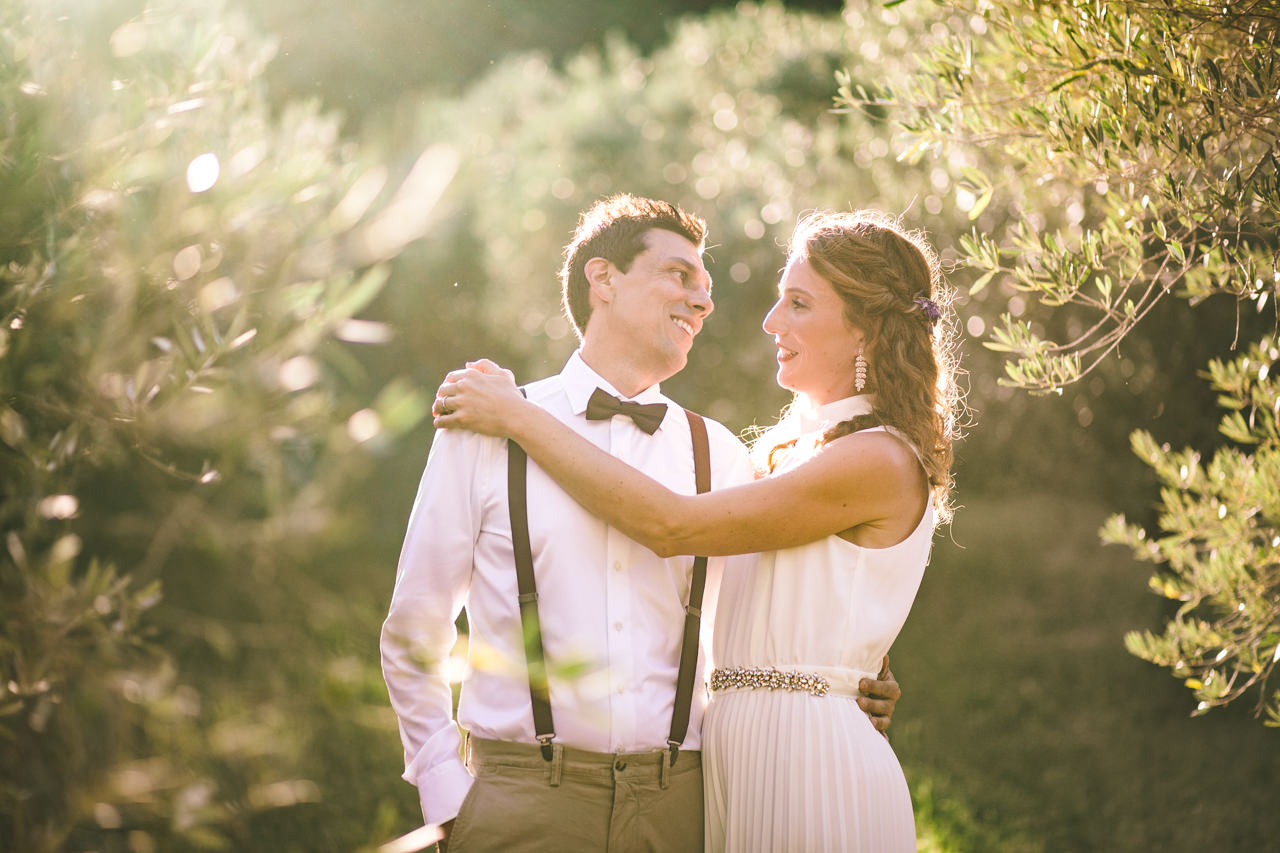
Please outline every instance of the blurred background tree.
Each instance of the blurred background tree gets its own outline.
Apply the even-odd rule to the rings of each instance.
[[[1155,590],[1181,603],[1161,636],[1135,631],[1126,640],[1133,653],[1171,669],[1198,697],[1197,713],[1225,704],[1259,684],[1269,723],[1280,726],[1280,690],[1266,696],[1266,683],[1280,657],[1280,478],[1276,478],[1278,390],[1274,376],[1280,271],[1280,177],[1275,153],[1280,133],[1280,12],[1273,3],[1251,2],[1215,6],[1189,1],[1048,4],[1010,1],[966,4],[955,13],[970,17],[971,27],[934,51],[917,74],[878,96],[846,86],[841,96],[852,107],[908,106],[912,156],[975,145],[1000,154],[1005,174],[966,173],[976,215],[994,201],[1018,211],[1000,228],[981,227],[961,243],[963,263],[976,274],[969,293],[980,296],[993,281],[1008,293],[1027,294],[1046,308],[1027,318],[1005,312],[986,347],[1009,355],[1003,383],[1034,392],[1061,392],[1109,373],[1107,357],[1132,350],[1139,328],[1165,342],[1156,359],[1167,373],[1169,352],[1229,352],[1254,341],[1245,353],[1211,364],[1212,390],[1229,413],[1220,429],[1229,442],[1202,468],[1202,447],[1174,454],[1144,429],[1132,435],[1136,455],[1156,469],[1164,486],[1157,535],[1116,515],[1103,536],[1164,567],[1150,582]],[[1196,374],[1189,368],[1173,374],[1166,396],[1185,396]],[[1194,326],[1169,323],[1174,312],[1188,314],[1178,300],[1197,309]],[[1050,222],[1061,201],[1068,204],[1066,224]],[[1209,418],[1190,411],[1186,421],[1208,424]]]
[[[622,38],[644,54],[664,44],[672,27],[682,18],[736,5],[732,0],[649,0],[642,8],[626,3],[585,3],[580,0],[381,0],[358,4],[315,4],[304,0],[236,1],[265,30],[279,35],[280,55],[267,78],[277,102],[316,96],[357,124],[394,108],[407,96],[458,95],[491,71],[508,54],[535,50],[554,66],[569,60],[585,46],[602,44],[607,37]],[[787,0],[787,8],[839,12],[842,0]]]
[[[389,259],[418,233],[457,161],[447,148],[428,150],[388,204],[375,205],[387,168],[338,135],[338,121],[305,104],[289,104],[272,114],[261,78],[273,48],[220,3],[153,2],[140,14],[82,16],[80,4],[0,2],[0,115],[0,257],[0,504],[5,548],[0,563],[0,846],[7,850],[289,849],[290,812],[323,796],[311,773],[328,738],[330,693],[382,704],[381,684],[340,654],[348,615],[342,598],[312,570],[316,557],[363,527],[357,508],[336,509],[369,468],[361,445],[386,440],[416,424],[426,411],[420,392],[385,376],[370,388],[353,350],[391,330],[357,317],[386,282]],[[351,848],[371,837],[368,822],[333,840],[333,849]],[[361,707],[349,701],[334,716],[344,719]]]

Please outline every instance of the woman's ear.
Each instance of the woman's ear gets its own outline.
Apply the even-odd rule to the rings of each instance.
[[[875,347],[877,341],[879,329],[879,324],[873,321],[866,321],[853,327],[856,333],[860,333],[862,340],[862,348],[865,354],[871,352]]]
[[[584,272],[589,285],[592,302],[608,303],[612,301],[613,295],[612,275],[614,267],[612,263],[602,257],[593,257],[584,264]]]

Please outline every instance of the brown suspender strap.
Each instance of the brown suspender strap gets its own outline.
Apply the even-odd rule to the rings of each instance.
[[[525,649],[535,734],[545,760],[551,761],[553,756],[552,742],[555,732],[549,700],[549,690],[537,601],[537,597],[529,533],[527,503],[527,455],[515,442],[508,440],[508,496],[513,548],[517,574],[518,598]]]
[[[674,766],[679,748],[686,735],[690,719],[693,687],[699,651],[700,622],[702,602],[705,587],[707,558],[703,556],[696,556],[693,564],[689,598],[686,614],[671,727],[668,743],[671,756],[670,761]],[[692,438],[696,488],[699,494],[710,490],[710,467],[708,438],[705,423],[699,414],[686,410]]]

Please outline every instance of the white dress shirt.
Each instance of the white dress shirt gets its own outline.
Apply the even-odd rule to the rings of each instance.
[[[465,431],[437,431],[411,514],[381,644],[384,677],[399,722],[406,760],[404,778],[417,786],[427,823],[440,823],[455,817],[472,781],[461,760],[459,725],[484,738],[535,744],[518,602],[507,494],[507,442]],[[693,557],[662,558],[590,515],[530,460],[528,472],[529,527],[557,743],[604,753],[665,749],[670,727]],[[667,402],[669,409],[656,433],[647,436],[625,415],[593,422],[585,419],[586,400],[597,387],[621,396],[575,353],[560,374],[527,386],[528,397],[595,444],[680,493],[695,492],[691,435],[685,413],[654,386],[630,399],[640,403]],[[685,749],[698,749],[715,604],[726,558],[710,558],[702,618],[702,649]],[[708,420],[713,489],[749,481],[753,475],[744,447],[727,428]],[[455,619],[465,605],[469,626],[468,671],[462,685],[457,724],[453,721],[448,659],[456,640]],[[750,569],[754,556],[727,558],[735,571]]]

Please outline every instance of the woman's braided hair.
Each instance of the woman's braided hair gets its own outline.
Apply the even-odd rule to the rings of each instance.
[[[873,211],[843,213],[819,211],[800,220],[792,236],[788,261],[803,259],[843,298],[846,321],[866,334],[867,383],[862,393],[874,393],[873,413],[836,424],[823,436],[826,442],[872,426],[883,425],[895,428],[919,449],[940,521],[951,519],[952,449],[961,402],[956,383],[956,332],[950,305],[954,294],[943,278],[938,258],[920,233],[904,230],[895,220]]]

